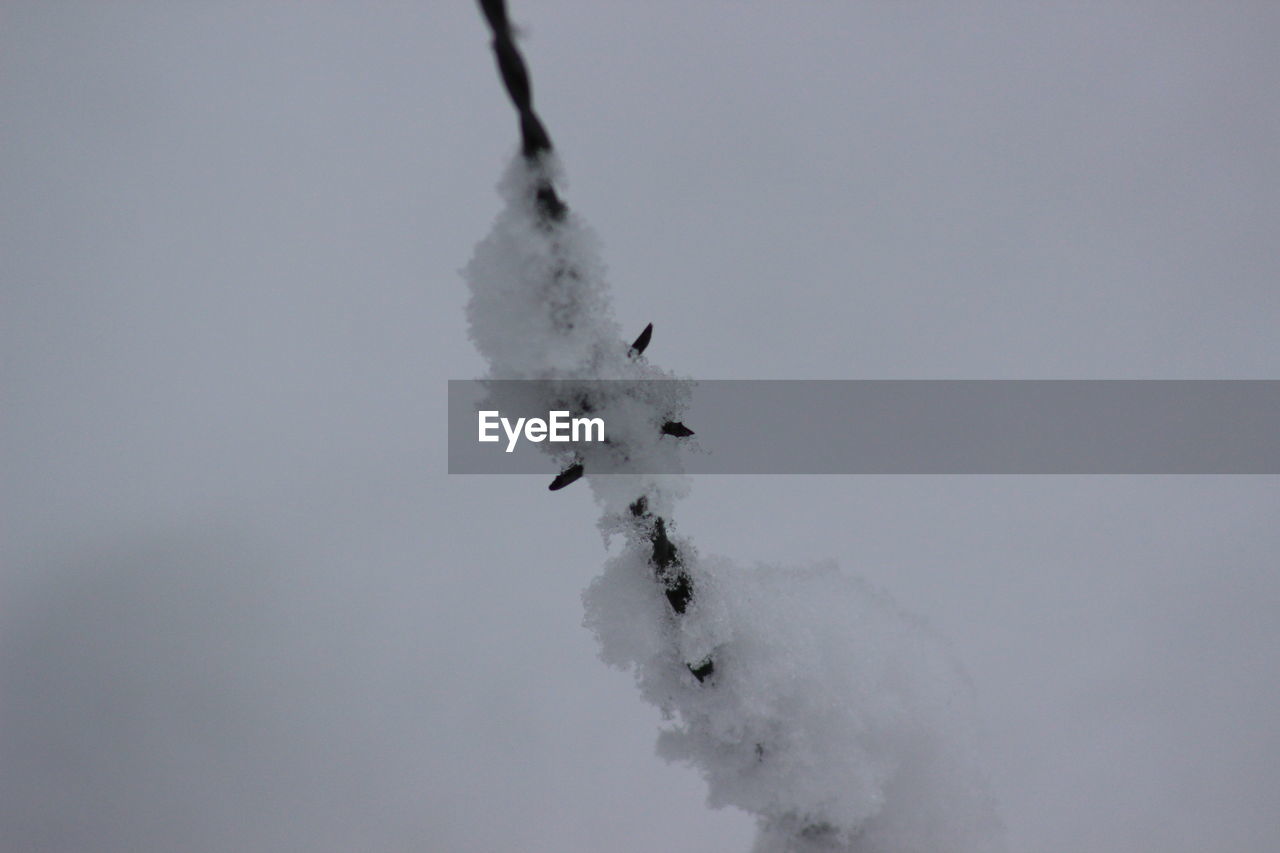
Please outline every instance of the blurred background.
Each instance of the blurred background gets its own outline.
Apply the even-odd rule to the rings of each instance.
[[[753,832],[745,815],[706,808],[700,778],[653,755],[658,718],[622,674],[599,663],[579,597],[605,557],[586,487],[548,495],[543,478],[447,476],[444,383],[484,371],[466,336],[461,268],[499,209],[494,186],[518,139],[479,13],[471,2],[10,2],[0,7],[0,823],[0,851],[745,851]],[[668,0],[620,5],[546,0],[515,5],[539,108],[569,173],[565,197],[600,233],[623,327],[656,326],[651,359],[695,378],[1278,378],[1280,185],[1280,7],[1268,2],[931,3]],[[699,477],[677,523],[706,552],[793,563],[828,558],[879,586],[948,639],[973,680],[986,736],[986,760],[1013,851],[1265,851],[1280,837],[1279,627],[1280,477]]]

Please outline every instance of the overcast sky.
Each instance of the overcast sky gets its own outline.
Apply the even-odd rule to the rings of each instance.
[[[753,829],[742,813],[708,810],[698,776],[652,754],[659,720],[624,675],[599,663],[579,596],[605,558],[585,487],[548,495],[542,478],[446,475],[446,383],[484,370],[465,333],[463,267],[500,206],[494,187],[518,136],[472,2],[10,2],[0,8],[0,851],[744,851]],[[515,5],[539,109],[567,167],[566,198],[600,233],[622,324],[655,323],[651,359],[695,378],[1278,378],[1280,311],[1280,6],[1270,2],[955,3],[539,0]],[[883,588],[948,639],[974,682],[1011,851],[1270,851],[1280,833],[1279,477],[729,477],[697,479],[677,523],[706,553],[794,562],[829,558]]]

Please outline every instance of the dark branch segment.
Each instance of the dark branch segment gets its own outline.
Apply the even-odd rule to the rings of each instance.
[[[684,614],[693,598],[693,588],[691,578],[683,563],[677,548],[667,535],[665,519],[653,516],[648,510],[646,497],[640,496],[629,508],[633,517],[648,524],[648,537],[652,546],[650,561],[660,582],[663,586],[665,595],[672,609],[678,614]],[[710,656],[697,664],[685,664],[699,682],[703,682],[714,673],[714,663]]]
[[[516,45],[507,15],[504,0],[480,0],[481,7],[493,33],[492,44],[500,75],[519,116],[522,141],[522,153],[526,160],[533,162],[552,150],[552,142],[532,104],[532,90],[526,65]],[[550,220],[560,221],[568,211],[549,182],[543,177],[538,185],[535,196],[539,211]]]

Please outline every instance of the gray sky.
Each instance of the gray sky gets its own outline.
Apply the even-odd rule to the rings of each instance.
[[[743,815],[706,810],[699,778],[652,755],[657,716],[596,654],[578,596],[604,559],[585,488],[549,495],[541,478],[449,478],[445,472],[445,381],[483,370],[464,332],[462,267],[499,208],[494,187],[517,133],[472,3],[158,3],[7,2],[0,14],[0,297],[3,461],[0,515],[0,836],[11,850],[743,851],[752,833]],[[1280,150],[1280,8],[1271,3],[565,2],[517,3],[538,105],[568,168],[567,199],[600,233],[623,324],[655,323],[654,361],[698,378],[1278,378]],[[829,558],[880,586],[950,639],[977,691],[1013,851],[1267,851],[1279,835],[1277,477],[700,477],[678,523],[706,552],[795,562]]]

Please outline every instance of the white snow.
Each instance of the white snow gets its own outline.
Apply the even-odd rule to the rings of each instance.
[[[538,221],[531,190],[544,176],[517,157],[499,186],[507,204],[464,272],[472,290],[468,311],[472,339],[489,362],[489,379],[556,379],[554,386],[497,386],[495,408],[546,412],[591,389],[593,410],[610,424],[610,446],[577,445],[601,513],[600,528],[607,538],[621,534],[626,545],[584,592],[585,622],[598,636],[603,661],[633,671],[642,694],[670,720],[657,742],[661,756],[695,766],[707,781],[711,806],[735,806],[756,815],[761,826],[756,851],[844,850],[871,853],[971,853],[1003,849],[1002,834],[980,765],[970,687],[942,641],[885,596],[830,564],[799,568],[744,564],[700,554],[670,521],[674,505],[690,486],[682,476],[607,476],[636,466],[660,470],[677,454],[678,443],[659,434],[663,419],[677,419],[687,396],[682,382],[624,386],[615,394],[584,383],[602,379],[676,379],[640,358],[631,358],[610,302],[596,240],[574,213],[552,227]],[[651,513],[664,519],[693,585],[693,598],[685,614],[674,613],[650,564],[652,523],[627,509],[642,494]],[[714,674],[699,683],[688,665],[713,660]],[[528,388],[552,388],[545,400],[518,399]],[[567,460],[571,451],[544,443],[543,448]]]

